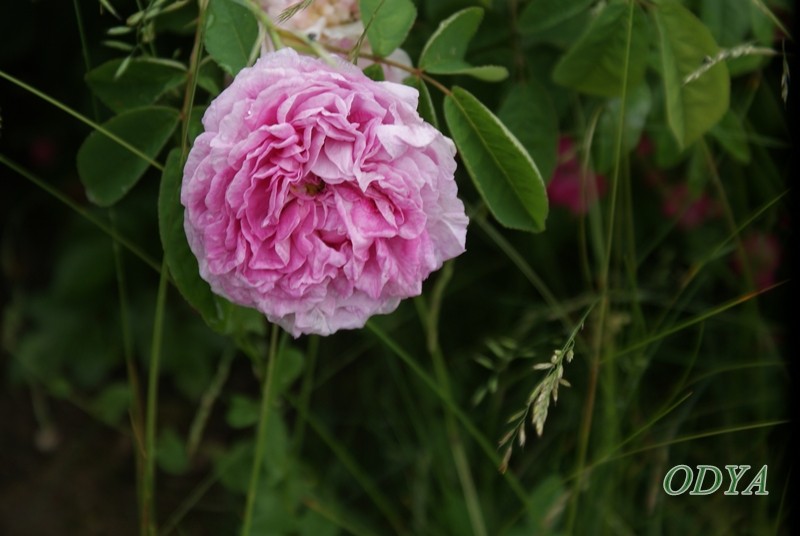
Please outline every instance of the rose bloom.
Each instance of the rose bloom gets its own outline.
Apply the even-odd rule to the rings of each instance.
[[[371,315],[392,312],[403,298],[420,294],[422,282],[445,261],[464,252],[467,218],[454,181],[455,149],[452,141],[421,119],[416,110],[417,90],[390,82],[372,82],[355,66],[339,60],[336,66],[284,49],[264,55],[252,68],[243,69],[209,107],[202,120],[206,131],[195,140],[184,170],[181,201],[185,208],[185,228],[189,244],[199,262],[200,272],[213,291],[238,304],[255,308],[296,337],[303,333],[329,334],[341,329],[362,327]]]
[[[348,50],[354,46],[365,30],[360,17],[358,0],[315,0],[308,8],[299,10],[288,20],[280,22],[278,17],[287,9],[296,4],[298,0],[260,0],[260,4],[274,22],[288,30],[314,36],[320,43]],[[383,64],[384,80],[400,83],[410,75],[406,70]],[[410,56],[403,50],[398,48],[389,55],[387,59],[411,67]],[[356,64],[363,69],[374,62],[361,56]],[[365,40],[361,48],[362,53],[371,54],[369,43]]]

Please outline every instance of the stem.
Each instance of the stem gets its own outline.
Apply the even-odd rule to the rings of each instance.
[[[115,134],[111,132],[101,125],[89,119],[83,115],[30,85],[0,70],[0,78],[5,79],[23,89],[65,112],[104,135],[157,169],[163,172],[164,166]]]
[[[284,47],[283,43],[279,34],[279,30],[269,16],[259,4],[254,0],[246,0],[247,6],[256,19],[263,24],[268,36],[276,50],[278,50]]]
[[[228,377],[231,364],[236,352],[232,349],[228,349],[223,354],[218,365],[217,372],[201,398],[199,407],[191,425],[187,441],[186,452],[189,459],[193,458],[199,445],[204,429],[209,417],[214,404],[218,397]]]
[[[452,93],[449,88],[439,82],[434,78],[427,74],[421,69],[398,62],[372,54],[364,53],[360,53],[358,57],[363,58],[408,72],[410,76],[415,76],[424,80],[440,90],[443,94],[448,95]],[[326,44],[325,48],[330,51],[339,54],[348,54],[349,50]]]
[[[80,12],[78,0],[73,0],[73,7],[75,14],[76,22],[81,46],[82,56],[87,74],[91,69],[91,60],[88,48],[82,17]],[[94,119],[99,118],[97,99],[92,92],[91,101]]]
[[[453,261],[444,264],[433,290],[431,304],[426,313],[422,298],[417,299],[416,303],[421,307],[420,316],[427,333],[427,346],[433,362],[436,379],[443,392],[448,398],[452,400],[452,390],[442,350],[438,338],[438,322],[440,314],[443,292],[452,276],[453,270]],[[467,510],[474,533],[478,536],[486,536],[487,532],[484,519],[474,481],[461,437],[452,412],[445,406],[445,425],[454,463],[462,489]]]
[[[509,259],[525,277],[544,300],[553,313],[561,322],[565,329],[572,329],[573,323],[568,312],[564,307],[562,303],[549,288],[543,280],[516,248],[486,219],[485,214],[471,218],[481,229]]]
[[[306,353],[306,360],[305,371],[298,402],[301,415],[307,415],[310,404],[311,393],[314,386],[314,372],[319,344],[319,335],[311,335]],[[294,439],[293,443],[295,452],[300,453],[302,448],[304,437],[306,421],[305,418],[300,418],[296,425]]]
[[[395,534],[404,535],[408,534],[402,524],[400,516],[394,511],[392,503],[381,491],[379,487],[372,481],[367,471],[361,468],[349,449],[337,441],[318,419],[313,416],[300,402],[287,393],[284,398],[297,410],[299,415],[309,426],[338,459],[346,470],[351,474],[378,509],[386,518],[394,530]]]
[[[128,312],[129,308],[127,296],[125,271],[122,261],[122,253],[118,242],[112,239],[112,246],[117,283],[120,314],[120,325],[127,375],[131,393],[131,400],[129,410],[129,415],[136,457],[136,473],[137,495],[140,501],[139,507],[142,508],[143,473],[145,462],[145,449],[143,443],[144,422],[142,417],[143,411],[140,388],[141,384],[134,356],[134,347]],[[112,229],[116,231],[115,213],[113,209],[109,209],[109,215]]]
[[[189,144],[188,135],[192,107],[195,97],[200,61],[205,23],[205,17],[207,8],[208,0],[200,0],[198,3],[198,19],[195,32],[194,42],[187,71],[188,75],[184,96],[182,111],[183,123],[181,135],[181,149],[182,161],[185,161],[187,155],[189,150],[188,145]]]
[[[467,432],[476,442],[495,468],[499,467],[501,460],[495,448],[475,426],[469,418],[452,400],[441,388],[433,378],[425,372],[415,360],[389,336],[372,321],[368,321],[366,327],[375,334],[381,342],[402,360],[443,403],[447,409],[451,411]],[[502,475],[523,506],[528,507],[529,503],[528,493],[521,485],[518,479],[508,471]]]
[[[49,184],[26,169],[0,154],[0,162],[55,198],[104,232],[116,242],[122,245],[146,264],[156,271],[160,273],[161,269],[158,263],[140,248],[132,242],[119,234],[114,229],[82,207],[76,203],[67,196]]]
[[[156,420],[158,389],[158,382],[165,306],[168,284],[168,267],[165,259],[162,264],[161,273],[156,301],[151,349],[151,356],[149,369],[145,428],[145,461],[142,488],[141,536],[153,536],[157,535],[155,520],[155,481],[156,437]]]
[[[250,536],[255,499],[258,489],[264,450],[266,443],[266,432],[269,419],[275,367],[279,356],[277,342],[279,329],[277,325],[273,323],[270,338],[269,352],[266,365],[266,373],[262,372],[262,397],[256,443],[249,487],[247,496],[243,521],[240,536]]]
[[[577,477],[571,493],[567,518],[567,534],[574,533],[580,495],[583,485],[589,440],[591,433],[600,369],[602,347],[605,336],[605,326],[610,307],[609,284],[609,276],[616,223],[616,208],[619,189],[619,179],[623,156],[623,138],[625,130],[625,108],[627,100],[628,83],[634,10],[636,6],[636,2],[628,2],[628,12],[626,46],[623,74],[620,112],[615,145],[616,156],[612,176],[607,238],[598,285],[600,297],[600,308],[593,343],[589,382],[579,435],[576,462],[576,471]],[[605,367],[610,367],[611,363],[606,363]]]
[[[177,529],[178,525],[185,516],[192,510],[219,479],[222,474],[234,463],[237,458],[233,457],[229,457],[226,459],[222,459],[215,467],[188,495],[183,501],[167,519],[162,528],[160,536],[167,536]]]

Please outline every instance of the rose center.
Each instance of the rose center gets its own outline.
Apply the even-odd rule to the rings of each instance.
[[[309,174],[298,184],[291,185],[290,190],[297,198],[306,199],[314,198],[318,194],[325,190],[326,183],[319,177],[313,174]]]

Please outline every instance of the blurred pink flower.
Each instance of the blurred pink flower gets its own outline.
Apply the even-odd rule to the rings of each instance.
[[[203,277],[217,293],[238,304],[254,307],[295,336],[305,333],[330,334],[340,329],[360,328],[371,315],[392,312],[403,298],[420,294],[422,282],[445,261],[464,252],[467,218],[454,181],[455,153],[454,143],[420,118],[416,111],[418,94],[414,88],[388,82],[373,82],[354,66],[342,60],[337,67],[286,49],[264,55],[252,68],[244,69],[209,107],[203,119],[205,130],[195,141],[184,170],[181,200],[185,208],[185,230]]]
[[[781,263],[782,251],[780,244],[775,236],[762,232],[753,232],[742,238],[742,245],[754,283],[759,291],[776,283],[776,272]],[[732,260],[732,267],[737,274],[744,273],[740,255],[735,250]]]
[[[562,137],[559,141],[558,153],[559,157],[559,162],[550,181],[547,186],[547,192],[550,203],[554,206],[561,206],[567,208],[575,215],[581,215],[587,213],[589,208],[606,193],[607,186],[605,178],[601,175],[587,175],[586,177],[582,174],[573,141],[567,137]],[[594,178],[592,185],[589,181],[590,177]]]
[[[316,0],[306,8],[298,11],[284,23],[287,28],[315,33],[317,37],[333,37],[328,33],[330,28],[338,28],[342,30],[349,25],[360,21],[358,0]],[[299,0],[260,0],[261,6],[270,16],[273,20],[277,21],[282,12],[296,4]],[[358,33],[354,39],[358,39]]]
[[[45,135],[34,138],[31,142],[28,149],[30,161],[38,168],[45,168],[52,167],[55,163],[57,159],[59,151],[59,147],[53,139]]]
[[[642,135],[636,147],[635,151],[638,156],[642,158],[645,158],[653,155],[655,148],[652,139],[646,135]]]
[[[315,0],[310,6],[297,12],[290,18],[278,25],[289,30],[311,35],[324,45],[329,45],[348,50],[353,47],[365,30],[361,18],[357,0]],[[300,0],[260,0],[261,6],[276,23],[282,12]],[[400,83],[411,73],[393,66],[383,65],[384,76],[385,80]],[[396,49],[386,59],[403,65],[412,66],[410,58],[404,50]],[[363,69],[374,63],[371,59],[360,57],[357,64]],[[372,50],[366,40],[362,45],[361,52],[369,54]]]
[[[684,230],[694,229],[710,218],[715,217],[719,214],[719,208],[716,202],[704,192],[694,199],[685,182],[668,188],[662,206],[662,213],[669,218],[677,218],[677,226]]]

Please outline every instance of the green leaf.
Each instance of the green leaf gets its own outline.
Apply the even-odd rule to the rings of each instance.
[[[110,2],[109,0],[99,0],[99,2],[103,8],[104,8],[112,14],[112,15],[118,19],[120,19],[120,17],[113,6]]]
[[[665,1],[657,5],[653,12],[659,36],[662,78],[665,91],[667,122],[680,147],[684,148],[694,142],[722,118],[729,106],[730,83],[728,69],[724,62],[719,62],[696,78],[687,83],[685,79],[702,68],[707,57],[713,57],[719,50],[708,28],[689,11],[675,1]]]
[[[776,26],[768,15],[759,7],[758,2],[750,1],[750,19],[752,31],[757,43],[763,46],[771,46],[774,42]]]
[[[252,530],[251,534],[269,536],[286,536],[296,534],[297,516],[293,509],[287,502],[286,498],[276,490],[270,488],[268,484],[264,482],[255,497],[253,507]]]
[[[548,207],[545,185],[535,163],[522,145],[496,116],[470,93],[459,87],[454,87],[452,93],[446,96],[444,108],[446,120],[467,170],[491,212],[502,225],[516,229],[535,232],[544,230]]]
[[[158,204],[160,237],[171,276],[177,288],[186,301],[199,312],[206,324],[214,330],[225,335],[233,334],[240,337],[249,332],[259,332],[262,328],[261,316],[257,311],[237,306],[220,297],[213,294],[207,282],[200,277],[198,263],[188,244],[184,228],[184,208],[180,202],[180,194],[182,178],[182,163],[179,150],[175,148],[168,156],[161,181]],[[242,341],[237,340],[240,346]]]
[[[119,424],[123,416],[127,413],[130,406],[131,393],[128,384],[123,382],[114,382],[105,387],[94,399],[91,404],[93,412],[93,416],[104,422],[113,426]]]
[[[599,173],[609,173],[613,167],[616,156],[616,142],[621,110],[621,98],[616,98],[608,101],[604,106],[599,118],[593,139],[592,146],[595,170]],[[643,83],[631,90],[628,95],[624,119],[623,136],[623,149],[625,153],[632,151],[637,145],[640,139],[647,119],[652,107],[652,96],[648,85]]]
[[[77,166],[79,175],[90,201],[100,206],[111,206],[124,197],[145,173],[150,163],[100,132],[96,131],[90,134],[80,147],[77,156]],[[164,146],[178,124],[179,112],[175,109],[164,107],[147,107],[126,111],[114,117],[101,126],[139,150],[151,160],[155,158]]]
[[[225,72],[219,65],[213,62],[203,62],[200,66],[197,78],[197,82],[198,86],[208,92],[212,97],[216,97],[222,90],[224,86],[224,82]]]
[[[291,469],[288,447],[288,439],[285,425],[282,418],[277,412],[273,411],[267,422],[266,431],[267,440],[263,453],[265,460],[270,461],[263,464],[263,472],[267,478],[262,480],[261,486],[270,487],[282,479]],[[255,450],[254,440],[245,440],[236,443],[223,453],[215,462],[215,471],[226,488],[243,493],[246,492],[252,467],[252,462]]]
[[[643,79],[646,67],[648,42],[647,21],[641,9],[635,5],[629,6],[625,4],[608,4],[592,22],[584,34],[567,52],[555,67],[552,78],[559,84],[589,94],[610,97],[622,95],[623,83],[627,78],[628,87],[637,86]],[[630,33],[630,47],[628,41]]]
[[[182,166],[180,149],[176,148],[169,153],[161,181],[158,204],[159,214],[159,230],[164,252],[169,269],[176,286],[185,299],[197,310],[210,326],[219,328],[221,322],[216,302],[208,284],[200,277],[198,263],[188,244],[184,229],[184,208],[180,202],[180,194],[182,178]]]
[[[171,428],[167,428],[160,433],[156,449],[156,460],[160,469],[170,474],[177,475],[185,473],[189,466],[189,462],[184,443],[175,430]]]
[[[322,515],[312,510],[308,509],[297,521],[297,533],[301,536],[336,536],[341,534],[339,526]],[[352,527],[359,526],[352,520],[347,520],[345,523]],[[336,511],[335,515],[341,520],[344,516],[342,512]],[[366,534],[370,532],[362,529],[360,532]]]
[[[202,119],[207,109],[207,106],[193,106],[190,111],[186,127],[187,131],[187,140],[188,144],[192,144],[193,142],[204,130]]]
[[[204,37],[204,43],[207,51],[218,64],[230,74],[235,76],[240,70],[248,65],[258,34],[257,22],[249,9],[232,0],[209,0]]]
[[[420,55],[419,67],[427,71],[435,73],[437,68],[442,65],[465,64],[464,58],[469,42],[475,34],[483,16],[483,9],[476,7],[471,7],[459,11],[442,21],[426,43]]]
[[[243,494],[247,493],[250,476],[254,451],[254,442],[251,440],[243,440],[235,443],[223,451],[214,461],[214,472],[219,478],[222,485],[229,490]]]
[[[751,26],[751,10],[752,2],[745,0],[730,0],[722,2],[718,0],[700,0],[699,17],[708,28],[712,35],[720,46],[729,47],[744,43]]]
[[[689,192],[691,201],[697,199],[703,192],[708,184],[711,171],[706,153],[706,149],[702,143],[698,143],[689,151],[690,155],[687,162],[686,169],[686,182]]]
[[[468,63],[464,59],[469,42],[475,34],[483,16],[483,9],[476,7],[462,9],[442,22],[427,42],[421,53],[419,63],[420,68],[430,73],[437,74],[463,74],[472,76],[483,80],[494,81],[502,80],[508,76],[508,71],[504,67],[491,65],[475,67]]]
[[[372,80],[377,81],[385,81],[385,74],[382,65],[378,63],[374,63],[363,69],[365,75]]]
[[[438,119],[427,84],[420,78],[414,77],[408,77],[403,82],[407,85],[415,88],[419,91],[418,112],[424,120],[436,128],[439,129]]]
[[[87,73],[86,81],[93,92],[103,103],[117,113],[130,109],[150,105],[157,101],[162,95],[179,86],[185,81],[186,71],[179,63],[162,61],[150,58],[139,58],[131,60],[121,76],[115,76],[125,59],[117,59],[109,61]]]
[[[669,169],[675,166],[684,160],[688,156],[678,145],[668,126],[663,121],[648,127],[647,131],[654,145],[654,158],[656,167],[664,169]]]
[[[518,27],[520,32],[524,35],[529,35],[538,33],[552,28],[562,23],[576,15],[586,10],[594,0],[537,0],[528,4],[524,10],[520,14]]]
[[[534,81],[513,86],[500,105],[498,112],[498,117],[518,139],[529,153],[535,162],[545,181],[551,176],[556,165],[558,144],[558,118],[550,96],[541,84]]]
[[[559,59],[564,51],[573,46],[585,32],[588,26],[594,18],[591,10],[585,10],[551,27],[542,30],[527,37],[526,40],[533,44],[546,44],[559,50],[549,50],[543,47],[537,48],[537,54],[541,51],[545,51],[549,53],[557,52]],[[536,57],[529,54],[527,59],[536,61]]]
[[[266,428],[267,440],[264,449],[264,458],[270,462],[264,465],[264,470],[268,477],[264,484],[270,482],[275,483],[284,478],[291,468],[289,446],[289,440],[285,424],[283,419],[279,412],[273,410],[273,413],[268,420]]]
[[[480,80],[492,82],[502,81],[508,77],[508,68],[497,65],[490,65],[472,66],[466,63],[453,62],[452,64],[446,65],[440,65],[437,69],[436,74],[467,75]]]
[[[562,509],[557,507],[559,501],[563,500],[565,489],[563,479],[557,474],[552,474],[548,476],[541,478],[532,492],[528,504],[530,505],[528,510],[527,521],[532,533],[538,532],[550,523],[557,523],[561,515]]]
[[[404,42],[416,18],[417,13],[416,8],[411,0],[359,0],[359,6],[362,20],[367,28],[367,37],[373,52],[382,57],[388,56]]]
[[[729,155],[739,162],[746,164],[750,162],[751,158],[751,154],[745,129],[739,116],[730,110],[728,110],[721,120],[713,127],[709,131],[710,135],[716,140]]]
[[[278,390],[279,393],[286,391],[300,375],[304,366],[304,353],[292,346],[288,346],[282,350],[280,357],[276,364],[276,368],[275,372]]]
[[[226,421],[230,427],[239,429],[249,427],[254,425],[258,422],[260,407],[258,401],[252,399],[241,395],[232,395],[226,414]]]

